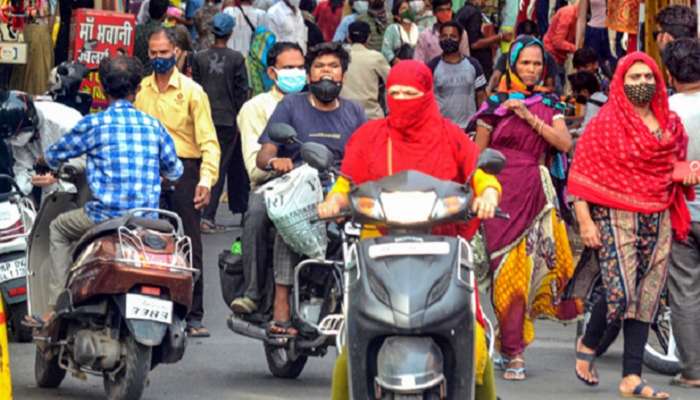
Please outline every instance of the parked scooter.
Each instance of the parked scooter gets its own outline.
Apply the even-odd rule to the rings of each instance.
[[[27,238],[36,217],[34,205],[30,199],[22,194],[22,192],[14,179],[7,175],[0,175],[0,181],[8,183],[11,188],[8,192],[0,193],[0,301],[4,302],[10,334],[13,339],[20,342],[29,342],[32,338],[32,331],[20,323],[27,313],[26,264]]]
[[[265,282],[265,290],[266,298],[262,300],[256,313],[248,315],[232,314],[227,320],[229,328],[238,334],[262,341],[269,370],[276,377],[294,379],[301,374],[309,357],[323,357],[327,352],[329,346],[336,345],[335,336],[324,334],[318,330],[318,324],[328,315],[340,313],[343,295],[342,276],[342,257],[339,250],[341,242],[341,234],[336,226],[332,225],[327,230],[329,243],[326,260],[308,259],[301,262],[295,267],[293,296],[290,296],[291,314],[291,322],[299,332],[295,337],[281,337],[267,335],[266,326],[272,318],[272,299],[274,295],[274,278],[272,273],[257,278]],[[245,288],[240,255],[232,255],[228,251],[220,257],[220,279],[224,300],[228,306],[232,300],[242,295]],[[271,139],[278,143],[285,143],[296,140],[296,133],[293,128],[285,124],[276,124],[267,129]],[[268,250],[270,254],[269,260],[273,261],[271,245]],[[272,271],[274,266],[270,265],[267,271]]]
[[[350,210],[343,214],[359,225],[381,225],[386,233],[381,237],[348,242],[344,266],[345,295],[344,316],[330,315],[320,324],[322,331],[341,332],[341,337],[347,344],[351,399],[473,399],[475,392],[474,342],[477,287],[470,243],[458,237],[431,235],[432,228],[443,223],[466,221],[474,217],[471,211],[472,190],[470,186],[441,180],[416,171],[405,171],[354,187],[350,194]],[[302,151],[306,161],[318,170],[328,170],[332,166],[330,152],[323,146],[308,144]],[[498,174],[506,162],[501,154],[492,150],[485,150],[479,160],[478,167],[490,174]],[[499,210],[496,216],[506,218]]]
[[[102,376],[107,398],[111,400],[139,399],[148,381],[148,372],[158,364],[178,362],[182,357],[186,346],[185,317],[191,306],[195,270],[191,266],[191,241],[183,232],[182,222],[176,214],[160,209],[134,209],[122,217],[106,221],[90,229],[75,245],[72,265],[63,291],[58,298],[55,310],[56,316],[44,327],[35,330],[34,339],[36,343],[35,378],[38,386],[44,388],[58,388],[67,371],[84,380],[87,374]],[[47,286],[50,280],[49,224],[62,213],[82,206],[87,196],[87,185],[74,168],[65,165],[58,178],[70,181],[79,188],[77,193],[55,191],[44,200],[30,236],[28,262],[28,279],[30,312],[34,315],[43,315],[48,311]],[[160,219],[143,218],[144,214],[157,215]]]

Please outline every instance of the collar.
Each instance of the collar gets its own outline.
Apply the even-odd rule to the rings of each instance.
[[[181,87],[181,75],[175,66],[173,72],[171,75],[168,83],[168,87],[172,87],[178,89]],[[159,92],[159,91],[155,76],[155,72],[154,72],[144,80],[144,84],[153,88],[154,91]]]
[[[367,48],[364,44],[358,43],[354,43],[350,45],[352,51],[353,50],[367,50]]]
[[[132,103],[127,100],[123,99],[119,99],[121,100],[117,100],[110,105],[110,107],[117,108],[133,108],[133,107]]]
[[[274,99],[278,101],[281,101],[284,97],[284,93],[282,92],[273,84],[272,87],[269,92]]]

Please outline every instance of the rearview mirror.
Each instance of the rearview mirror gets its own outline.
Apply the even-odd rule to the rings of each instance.
[[[268,135],[273,142],[280,144],[289,144],[297,142],[297,134],[294,128],[288,124],[282,123],[273,123],[268,126],[266,130]]]
[[[303,144],[301,148],[301,158],[312,167],[320,171],[328,171],[333,167],[334,159],[333,153],[325,146],[321,144],[312,142],[308,142]]]
[[[477,168],[481,169],[488,174],[495,175],[499,174],[504,167],[506,162],[505,156],[499,151],[487,148],[488,149],[483,150],[478,160]]]

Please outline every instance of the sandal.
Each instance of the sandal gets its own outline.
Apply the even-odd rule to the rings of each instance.
[[[620,396],[627,398],[634,398],[656,400],[663,400],[670,399],[670,395],[668,396],[659,396],[660,392],[652,387],[653,386],[648,385],[646,381],[642,380],[634,389],[632,393],[627,393],[620,391]],[[642,393],[645,388],[649,388],[653,390],[651,396],[645,395]]]
[[[210,332],[209,331],[206,327],[202,326],[197,327],[193,326],[189,326],[187,329],[187,335],[188,337],[199,338],[206,338],[211,336]]]
[[[582,382],[588,386],[597,386],[599,383],[598,379],[598,375],[593,366],[594,361],[596,358],[595,354],[591,354],[576,351],[576,361],[584,361],[589,363],[588,368],[589,372],[595,380],[593,381],[589,381],[579,374],[578,370],[575,367],[575,374],[578,379]]]
[[[42,330],[48,326],[53,320],[55,316],[55,312],[52,312],[45,316],[46,317],[35,315],[25,315],[23,320],[21,322],[22,325],[26,327],[35,329]]]
[[[526,379],[526,375],[525,362],[522,357],[516,357],[509,360],[506,366],[505,371],[503,375],[503,380],[514,381],[522,381]],[[519,367],[515,365],[520,365]]]
[[[293,326],[291,321],[276,321],[272,320],[274,321],[270,321],[267,327],[267,333],[268,337],[275,338],[292,338],[297,336],[298,332]]]
[[[670,381],[670,385],[676,386],[689,389],[700,389],[700,383],[692,383],[692,381],[684,378],[680,374],[676,376]]]

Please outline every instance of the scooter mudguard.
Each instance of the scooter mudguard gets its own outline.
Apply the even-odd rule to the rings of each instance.
[[[0,283],[0,291],[2,294],[2,298],[6,305],[11,305],[21,303],[27,301],[26,290],[26,277],[21,277],[19,278],[13,279]]]
[[[443,372],[443,354],[438,345],[429,337],[395,336],[386,339],[380,349],[377,359],[377,375],[374,382],[382,388],[390,390],[395,393],[412,393],[434,387],[442,383],[445,379]]]
[[[162,342],[165,336],[168,326],[168,325],[160,322],[143,320],[127,319],[125,318],[126,312],[126,295],[120,295],[115,297],[115,301],[123,318],[129,331],[137,342],[143,345],[152,347],[159,346]]]

